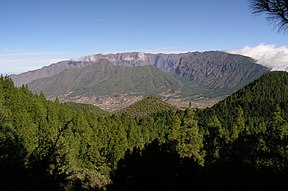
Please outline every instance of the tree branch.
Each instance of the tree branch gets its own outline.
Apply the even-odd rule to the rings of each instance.
[[[285,32],[288,28],[288,0],[251,0],[251,2],[250,6],[253,11],[252,12],[253,14],[258,15],[265,13],[267,14],[266,18],[271,22],[275,23],[279,30],[284,30]]]

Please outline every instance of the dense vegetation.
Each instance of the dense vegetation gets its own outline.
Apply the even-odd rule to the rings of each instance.
[[[120,114],[124,114],[137,117],[149,115],[147,114],[153,114],[166,111],[175,110],[176,110],[176,107],[169,104],[157,98],[152,96],[149,96],[131,105],[126,108],[120,110],[115,113]]]
[[[65,105],[72,109],[78,110],[82,110],[89,111],[89,112],[94,114],[95,115],[104,115],[109,113],[105,111],[98,107],[94,105],[81,103],[71,102],[66,102]]]
[[[234,190],[248,190],[264,188],[276,188],[284,185],[287,178],[288,150],[288,74],[284,72],[272,72],[261,77],[252,83],[211,108],[203,110],[194,110],[189,108],[184,111],[168,110],[142,116],[130,116],[124,113],[118,114],[99,114],[90,109],[78,105],[62,104],[57,101],[47,101],[43,94],[33,95],[27,87],[15,88],[12,81],[7,77],[0,77],[0,175],[1,187],[10,190],[93,190],[101,189],[120,190],[189,189],[199,188],[206,189],[216,188],[230,190],[232,185]]]

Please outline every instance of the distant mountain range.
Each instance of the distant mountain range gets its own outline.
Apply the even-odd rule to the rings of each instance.
[[[197,52],[178,54],[155,54],[135,52],[131,53],[108,54],[106,55],[98,54],[60,62],[42,68],[37,70],[11,76],[16,86],[27,84],[30,89],[34,92],[43,92],[48,98],[53,99],[57,97],[63,101],[71,101],[94,104],[99,106],[103,109],[109,110],[113,110],[125,107],[146,96],[153,95],[180,106],[182,102],[187,105],[190,102],[197,106],[197,103],[205,102],[204,106],[208,106],[214,103],[211,99],[222,98],[234,92],[259,77],[263,74],[269,72],[269,69],[261,65],[255,63],[253,59],[244,56],[215,51],[201,53]]]

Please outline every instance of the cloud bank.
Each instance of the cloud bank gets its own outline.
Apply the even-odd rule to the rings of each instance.
[[[235,54],[239,54],[251,57],[256,60],[259,64],[263,65],[271,69],[272,70],[288,71],[288,48],[285,46],[277,47],[274,45],[259,44],[259,45],[255,47],[247,46],[242,49],[236,49],[227,51],[227,52]]]

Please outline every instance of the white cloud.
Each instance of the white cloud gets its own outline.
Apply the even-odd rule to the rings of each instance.
[[[22,51],[18,51],[6,49],[2,50],[0,50],[0,74],[16,74],[32,70],[38,69],[44,66],[46,66],[59,61],[68,59],[67,58],[68,54],[67,52],[40,52]]]
[[[173,47],[160,47],[160,48],[142,49],[134,49],[118,50],[102,52],[102,54],[112,54],[123,53],[128,52],[126,53],[133,52],[139,52],[155,54],[161,53],[166,54],[178,54],[180,53],[193,52],[197,50],[192,50],[191,48]]]
[[[247,46],[242,49],[236,49],[227,51],[227,52],[235,54],[239,54],[251,57],[256,60],[259,64],[263,65],[273,70],[283,70],[288,71],[288,48],[285,46],[277,47],[273,45],[260,44],[254,47],[248,46]]]
[[[162,47],[164,48],[160,48],[152,49],[144,50],[143,52],[156,54],[160,53],[169,54],[176,54],[188,52],[194,52],[192,51],[188,48],[172,47]]]

